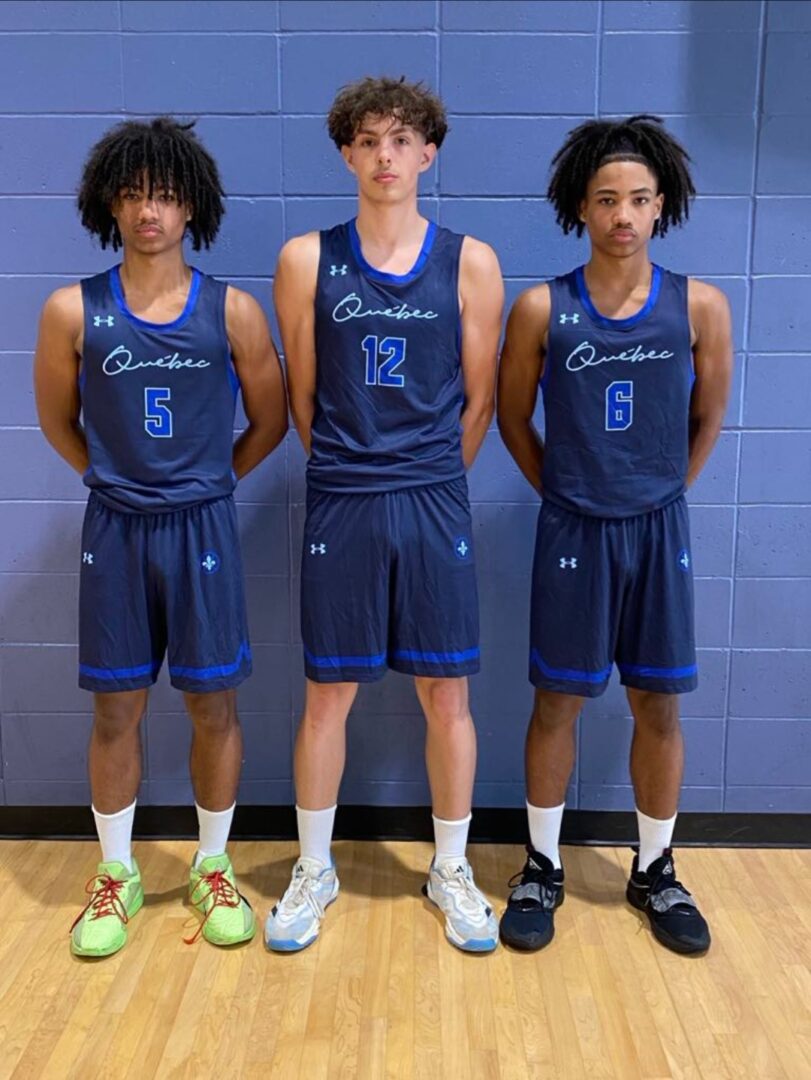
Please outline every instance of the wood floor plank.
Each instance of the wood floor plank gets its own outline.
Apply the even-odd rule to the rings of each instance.
[[[162,841],[136,844],[148,901],[129,926],[129,944],[114,957],[89,962],[70,955],[68,926],[81,908],[82,886],[95,870],[97,845],[77,842],[0,841],[0,1034],[0,1080],[126,1080],[239,1080],[272,1076],[275,1080],[556,1080],[811,1080],[811,851],[680,850],[678,870],[712,925],[713,944],[706,958],[679,957],[656,944],[644,919],[623,898],[631,856],[622,849],[565,848],[567,900],[556,916],[556,939],[539,954],[524,954],[501,947],[487,958],[461,954],[445,941],[442,916],[419,895],[432,850],[427,844],[339,842],[335,847],[342,888],[315,944],[299,955],[268,955],[260,939],[263,918],[288,881],[295,850],[289,843],[234,843],[231,851],[241,888],[254,906],[260,931],[252,943],[228,951],[182,941],[197,924],[185,902],[192,843]],[[486,845],[471,849],[477,882],[500,912],[506,896],[506,882],[524,861],[521,848]]]

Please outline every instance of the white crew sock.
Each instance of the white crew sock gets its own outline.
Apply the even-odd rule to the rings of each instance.
[[[559,850],[559,841],[565,802],[555,807],[537,807],[526,801],[531,845],[534,850],[550,859],[555,870],[562,868]]]
[[[102,814],[92,807],[96,827],[102,851],[102,862],[121,862],[131,874],[133,869],[131,843],[134,815],[137,799],[131,805],[113,814]]]
[[[330,866],[332,862],[330,850],[335,816],[337,808],[337,804],[332,807],[320,810],[308,810],[296,806],[296,811],[300,849],[301,856],[318,860],[325,866]]]
[[[195,802],[199,828],[199,837],[198,846],[193,865],[197,867],[204,858],[221,855],[225,853],[235,808],[235,803],[228,809],[221,811],[208,811]]]
[[[670,847],[674,830],[677,814],[668,819],[659,819],[648,817],[637,808],[636,813],[638,822],[639,838],[639,850],[638,867],[640,871],[646,872],[651,863],[662,856],[665,849]]]
[[[465,818],[457,820],[445,820],[432,815],[435,839],[435,864],[462,859],[465,855],[468,835],[472,815],[470,812]]]

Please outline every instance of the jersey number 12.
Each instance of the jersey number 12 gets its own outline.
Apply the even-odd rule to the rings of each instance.
[[[375,385],[391,387],[404,387],[405,377],[401,374],[395,374],[395,370],[406,358],[406,338],[386,337],[379,341],[377,335],[367,335],[361,343],[366,359],[366,372],[365,379],[366,385]]]

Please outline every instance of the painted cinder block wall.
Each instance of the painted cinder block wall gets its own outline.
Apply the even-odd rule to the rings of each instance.
[[[803,2],[619,2],[457,2],[134,2],[0,2],[0,396],[0,799],[9,804],[83,804],[91,698],[76,687],[78,537],[86,492],[37,430],[30,375],[38,309],[51,289],[109,265],[79,229],[72,196],[90,142],[122,116],[168,112],[200,118],[199,130],[221,163],[230,198],[221,240],[195,263],[253,292],[268,310],[275,257],[283,238],[351,216],[353,184],[324,131],[324,113],[337,86],[365,73],[404,73],[440,88],[453,130],[424,186],[424,206],[440,223],[492,242],[501,259],[510,301],[530,282],[569,268],[585,255],[584,244],[558,234],[543,193],[551,154],[569,128],[587,116],[660,112],[694,155],[699,196],[688,227],[655,246],[655,258],[677,270],[708,278],[727,291],[734,315],[736,372],[724,433],[704,474],[691,493],[701,685],[682,700],[688,749],[683,809],[713,811],[811,811],[811,539],[811,23],[811,5]],[[303,689],[298,612],[298,566],[304,502],[303,455],[293,436],[238,489],[256,674],[239,692],[246,747],[242,802],[290,802],[292,741]],[[484,669],[471,683],[480,747],[476,801],[481,807],[522,805],[522,744],[532,694],[526,678],[528,586],[537,503],[492,430],[470,478],[480,583]],[[393,675],[361,691],[351,722],[344,802],[414,805],[429,801],[422,763],[422,724],[410,680]],[[615,674],[607,694],[585,708],[569,805],[587,809],[632,807],[626,764],[631,721]],[[144,733],[144,804],[188,803],[188,732],[180,698],[162,677],[153,694]]]

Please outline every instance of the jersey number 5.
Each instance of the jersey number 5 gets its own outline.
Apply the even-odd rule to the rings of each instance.
[[[366,372],[365,381],[367,385],[375,385],[391,387],[404,387],[405,377],[401,374],[395,374],[395,369],[405,360],[406,350],[406,338],[386,337],[379,341],[376,335],[367,335],[361,343],[366,359]]]
[[[171,394],[169,388],[147,388],[145,390],[145,417],[144,426],[147,433],[154,438],[171,438],[173,434],[173,419],[172,414],[166,403],[170,400]]]
[[[605,421],[606,431],[623,431],[628,429],[633,421],[633,381],[614,381],[606,388],[605,397],[606,406]]]

